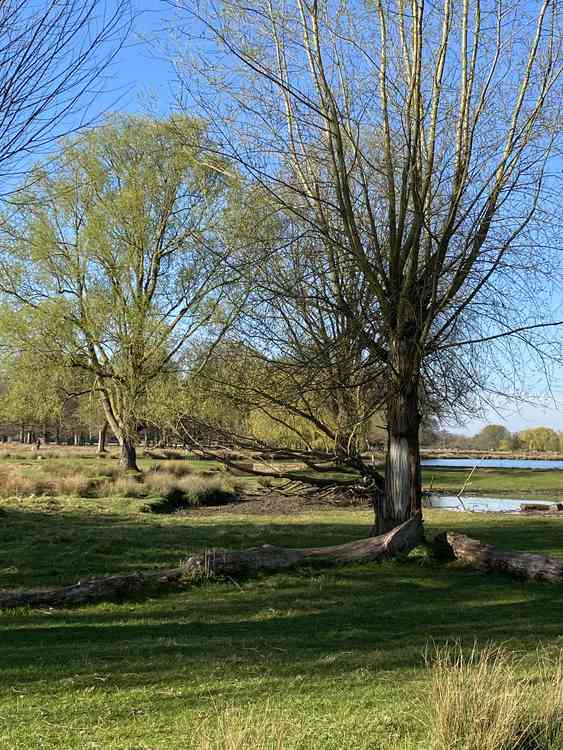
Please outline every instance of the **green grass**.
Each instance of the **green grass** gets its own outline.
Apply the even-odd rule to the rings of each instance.
[[[475,640],[493,642],[530,656],[523,667],[534,679],[534,649],[541,642],[553,657],[563,646],[563,597],[558,587],[514,581],[501,575],[486,576],[457,566],[433,564],[424,554],[405,561],[332,568],[305,567],[292,572],[237,581],[212,582],[150,598],[65,610],[16,611],[0,614],[0,749],[7,750],[189,750],[193,748],[265,748],[339,750],[429,750],[427,711],[431,681],[423,659],[427,644],[459,640],[469,648]],[[363,510],[332,510],[274,516],[242,514],[235,508],[217,513],[158,516],[141,512],[142,501],[131,499],[30,498],[0,502],[0,587],[47,585],[76,581],[87,575],[172,565],[192,552],[215,546],[237,548],[268,542],[295,546],[331,544],[365,536],[372,514]],[[428,535],[452,527],[504,547],[562,556],[563,519],[548,518],[426,512]],[[246,720],[261,737],[227,743],[224,737]]]
[[[500,496],[559,500],[563,498],[563,470],[500,469],[478,468],[464,491],[464,495],[487,495]],[[431,488],[436,492],[440,492],[457,494],[463,486],[465,481],[471,469],[450,469],[431,467],[422,470],[423,485],[426,490]]]

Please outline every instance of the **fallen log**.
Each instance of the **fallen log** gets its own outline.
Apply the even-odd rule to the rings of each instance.
[[[94,578],[71,585],[57,588],[28,590],[0,590],[0,610],[25,606],[30,607],[64,607],[125,598],[135,594],[152,592],[214,576],[224,576],[235,577],[263,570],[274,572],[311,561],[327,564],[338,564],[389,559],[398,555],[405,555],[424,540],[422,514],[418,513],[403,524],[385,534],[335,546],[307,548],[287,548],[268,545],[238,551],[212,550],[190,557],[178,567]]]
[[[446,532],[435,537],[433,545],[443,554],[445,550],[453,557],[470,566],[483,571],[502,571],[517,577],[532,580],[540,580],[563,584],[563,559],[558,559],[531,553],[509,552],[502,551],[491,545],[455,532]]]

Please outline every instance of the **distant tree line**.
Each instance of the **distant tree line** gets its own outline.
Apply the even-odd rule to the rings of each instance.
[[[563,451],[563,432],[558,432],[551,428],[541,426],[511,433],[507,428],[501,425],[490,424],[484,427],[475,436],[466,436],[439,429],[434,424],[434,428],[427,429],[421,438],[424,446],[451,449],[491,451],[529,451],[533,452],[558,451]]]

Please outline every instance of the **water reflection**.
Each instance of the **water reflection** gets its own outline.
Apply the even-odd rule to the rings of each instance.
[[[461,500],[455,496],[442,496],[432,495],[428,502],[429,507],[460,511],[483,512],[518,512],[522,510],[522,506],[538,505],[555,507],[557,503],[547,500],[529,500],[505,498],[483,497],[462,497]]]

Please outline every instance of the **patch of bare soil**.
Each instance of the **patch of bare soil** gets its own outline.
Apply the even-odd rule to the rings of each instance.
[[[223,513],[231,513],[255,515],[294,515],[300,513],[307,513],[324,509],[355,509],[364,510],[368,507],[367,503],[352,502],[349,498],[343,497],[324,499],[316,497],[289,496],[269,494],[258,496],[243,496],[240,502],[219,506],[213,506],[191,509],[185,512],[190,514],[205,515],[215,515]]]

